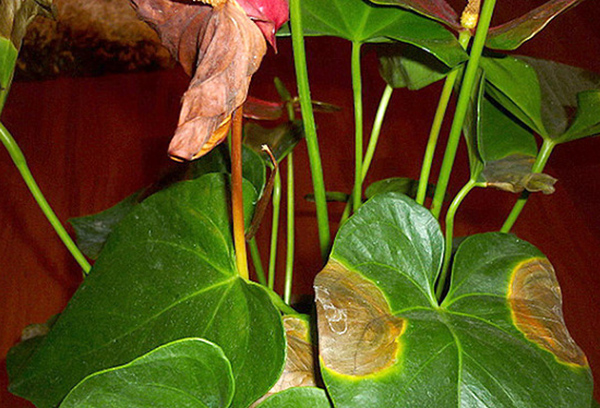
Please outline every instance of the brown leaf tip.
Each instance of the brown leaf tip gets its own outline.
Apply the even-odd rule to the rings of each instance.
[[[320,355],[325,366],[329,369],[344,375],[355,376],[364,376],[376,373],[394,365],[396,361],[399,348],[398,340],[405,328],[404,320],[392,315],[387,301],[380,289],[372,282],[334,261],[329,261],[324,270],[320,272],[315,281],[315,288],[317,307]]]
[[[588,363],[585,355],[569,334],[565,324],[562,312],[562,300],[561,291],[553,267],[546,258],[535,258],[520,263],[514,270],[509,288],[508,299],[510,305],[512,318],[518,329],[531,341],[554,354],[561,363],[587,367]]]

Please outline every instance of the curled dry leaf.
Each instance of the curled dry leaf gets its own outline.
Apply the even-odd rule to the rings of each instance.
[[[230,126],[232,113],[245,101],[251,76],[257,70],[266,51],[266,42],[258,27],[253,23],[235,0],[220,1],[215,7],[201,3],[185,3],[168,0],[131,0],[140,17],[156,30],[162,42],[192,78],[190,85],[184,96],[178,126],[169,148],[169,155],[176,160],[192,160],[205,154],[224,139]]]
[[[525,155],[515,154],[499,160],[486,163],[485,167],[481,175],[487,185],[505,191],[516,193],[520,193],[524,190],[531,192],[542,192],[545,194],[552,194],[555,190],[554,185],[557,180],[549,175],[542,173],[532,173],[532,166],[535,158]]]
[[[4,0],[0,2],[0,36],[10,39],[15,47],[19,49],[28,26],[37,15],[42,15],[48,17],[54,16],[55,10],[51,0]]]

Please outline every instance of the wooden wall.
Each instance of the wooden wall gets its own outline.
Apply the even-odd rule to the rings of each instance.
[[[166,159],[166,149],[177,119],[180,96],[186,88],[187,77],[178,69],[152,73],[110,75],[93,78],[63,78],[51,81],[14,84],[2,120],[17,139],[41,188],[61,220],[102,210],[149,183],[175,164]],[[557,191],[553,196],[534,195],[515,228],[517,235],[537,245],[553,262],[563,289],[565,317],[572,334],[587,354],[596,377],[600,378],[600,325],[597,320],[600,313],[600,214],[600,139],[588,139],[559,147],[549,162],[548,173],[558,178]],[[44,321],[62,309],[80,282],[80,271],[63,247],[38,209],[5,151],[0,150],[0,361],[18,339],[21,331],[27,324]],[[314,99],[340,104],[345,110],[337,114],[317,117],[326,183],[330,190],[349,191],[352,185],[353,119],[349,71],[349,45],[339,40],[311,39],[308,46],[310,72]],[[426,136],[441,86],[437,84],[418,92],[396,91],[368,182],[391,176],[418,177]],[[520,53],[547,58],[600,72],[600,10],[597,0],[589,0],[551,24],[545,31],[521,49]],[[295,293],[310,293],[312,279],[320,267],[313,205],[301,199],[312,190],[305,147],[301,145],[296,157],[298,243]],[[466,199],[457,216],[456,233],[462,235],[498,229],[516,197],[507,193],[477,190]],[[277,99],[271,80],[277,75],[293,89],[294,79],[289,41],[281,40],[279,54],[267,57],[251,88],[251,95]],[[364,68],[365,112],[368,131],[384,85],[378,75],[375,57],[366,47]],[[500,1],[496,19],[501,22],[543,2]],[[5,392],[7,381],[3,367],[0,379],[0,407],[25,407],[29,404]],[[461,164],[452,177],[451,192],[455,193],[467,179],[467,168]],[[339,220],[342,209],[340,205],[331,204],[331,221]],[[267,247],[268,221],[259,236],[262,249]],[[458,159],[465,163],[465,151],[461,148]]]

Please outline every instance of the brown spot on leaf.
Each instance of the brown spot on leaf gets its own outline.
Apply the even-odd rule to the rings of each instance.
[[[531,192],[537,192],[541,191],[545,194],[551,194],[555,192],[554,185],[557,180],[549,175],[542,173],[533,173],[531,169],[534,161],[534,157],[518,154],[513,154],[502,159],[486,163],[485,168],[481,174],[487,185],[505,191],[516,193],[520,193],[524,190]]]
[[[205,154],[224,139],[228,131],[232,112],[245,102],[251,77],[258,68],[266,51],[266,42],[260,30],[249,18],[235,0],[223,2],[209,2],[219,7],[214,7],[199,2],[189,3],[166,0],[131,0],[141,18],[157,31],[162,42],[183,67],[188,74],[193,76],[189,87],[183,97],[183,102],[177,129],[169,147],[169,155],[180,160],[192,160]]]
[[[562,312],[562,300],[561,291],[552,266],[548,260],[543,258],[536,258],[525,261],[517,266],[513,274],[509,289],[508,298],[511,309],[513,320],[518,329],[522,331],[528,339],[554,354],[559,361],[580,366],[587,366],[587,359],[583,352],[571,337],[566,327]]]
[[[379,288],[372,282],[334,261],[330,261],[317,276],[315,282],[315,289],[317,305],[320,355],[326,367],[341,374],[355,376],[363,376],[375,373],[390,367],[395,363],[398,349],[398,340],[405,326],[403,320],[392,315],[386,299]]]

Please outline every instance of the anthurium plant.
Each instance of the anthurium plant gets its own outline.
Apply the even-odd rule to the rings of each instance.
[[[470,1],[461,16],[443,0],[266,0],[130,0],[138,15],[156,30],[164,44],[192,78],[183,99],[180,119],[168,152],[175,160],[189,162],[175,180],[137,193],[104,212],[71,220],[78,236],[75,245],[41,195],[11,134],[0,125],[2,140],[49,219],[84,271],[85,279],[64,311],[11,350],[7,360],[11,391],[41,408],[102,407],[341,407],[460,407],[587,408],[592,406],[593,381],[586,357],[571,337],[563,321],[561,293],[552,264],[538,248],[509,233],[531,193],[553,193],[555,180],[542,171],[556,146],[600,133],[600,76],[582,69],[511,53],[580,0],[553,0],[502,26],[490,27],[496,0]],[[304,36],[334,36],[350,41],[355,124],[354,189],[343,193],[325,191],[314,110],[335,114],[336,106],[311,100]],[[392,178],[363,186],[394,88],[419,89],[437,81],[444,81],[418,180]],[[300,314],[291,302],[294,272],[294,146],[307,142],[312,178],[323,268],[314,281],[314,314]],[[496,188],[515,193],[516,203],[500,230],[454,239],[454,217],[463,199],[475,188]],[[26,24],[38,13],[52,14],[50,0],[9,0],[0,2],[0,109],[4,103]],[[247,97],[249,83],[268,47],[292,38],[298,97],[278,80],[274,81],[282,100],[271,102]],[[376,43],[384,90],[367,146],[364,152],[361,47]],[[273,292],[282,185],[286,184],[286,263],[283,294]],[[447,188],[460,142],[467,144],[470,176],[456,196],[448,196]],[[272,241],[266,273],[254,236],[268,205],[273,205]],[[434,154],[443,121],[452,122],[438,180],[430,180]],[[344,201],[347,207],[335,238],[331,239],[327,200]],[[277,125],[263,128],[255,120],[278,120]],[[288,166],[285,181],[278,172],[281,165]],[[256,281],[250,279],[249,257]],[[447,109],[453,97],[456,108]]]

